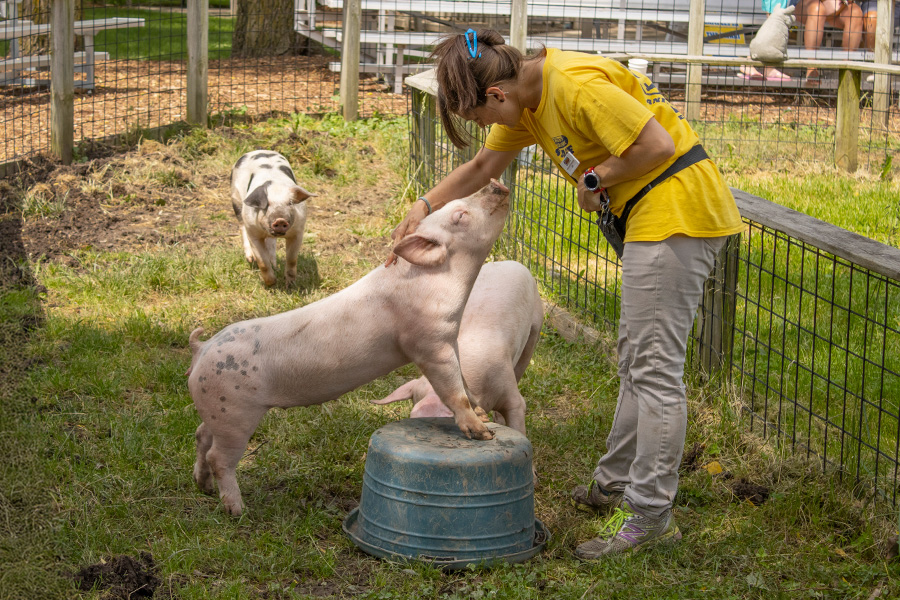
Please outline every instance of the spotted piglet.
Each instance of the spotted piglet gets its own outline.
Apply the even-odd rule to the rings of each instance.
[[[293,172],[286,158],[275,151],[258,150],[245,153],[234,165],[231,175],[231,195],[233,210],[239,222],[245,257],[249,263],[258,265],[264,285],[271,286],[276,282],[276,240],[284,237],[286,252],[285,279],[287,284],[293,283],[297,275],[297,263],[307,218],[305,200],[316,195],[297,185]]]

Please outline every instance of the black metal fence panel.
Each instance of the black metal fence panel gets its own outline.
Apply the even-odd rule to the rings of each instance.
[[[736,192],[747,231],[729,240],[711,275],[689,343],[688,371],[703,378],[722,372],[732,397],[748,419],[751,428],[879,496],[896,505],[900,457],[900,251],[840,230],[867,245],[842,242],[835,227],[803,215],[813,235],[791,234],[778,224],[796,223],[799,214],[759,198],[753,200],[768,207],[763,212],[742,200],[745,195]],[[615,338],[621,299],[621,266],[590,214],[579,209],[574,191],[537,147],[524,150],[502,179],[512,192],[511,211],[500,245],[503,255],[529,265],[549,299]],[[411,165],[417,187],[425,192],[482,145],[485,133],[474,127],[471,149],[457,150],[441,131],[430,94],[417,92],[410,103]]]

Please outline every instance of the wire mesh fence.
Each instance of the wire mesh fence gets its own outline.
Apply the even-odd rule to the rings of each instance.
[[[721,372],[753,430],[770,437],[896,505],[900,453],[900,251],[735,190],[747,231],[730,239],[719,259],[708,284],[689,343],[688,369],[704,377]],[[573,190],[539,148],[527,148],[502,177],[512,193],[510,216],[501,242],[503,254],[529,266],[550,300],[611,334],[616,331],[621,300],[620,264],[591,216],[579,209]],[[484,133],[474,127],[472,147],[460,151],[443,134],[430,93],[417,92],[410,103],[411,165],[419,192],[429,189],[483,145]]]
[[[359,115],[402,114],[405,110],[403,77],[430,67],[429,51],[443,35],[491,26],[512,40],[522,33],[524,46],[534,50],[544,45],[611,55],[651,57],[647,70],[656,85],[687,114],[692,97],[699,99],[699,111],[689,116],[716,154],[754,158],[762,165],[787,158],[834,161],[838,108],[838,69],[797,66],[758,70],[736,63],[748,57],[748,44],[768,16],[759,0],[707,0],[704,11],[693,17],[691,0],[535,0],[524,3],[525,12],[518,22],[512,0],[361,0]],[[241,113],[255,117],[274,112],[328,113],[338,111],[345,0],[272,0],[253,2],[216,0],[209,11],[208,56],[208,111],[213,115]],[[150,0],[146,4],[78,2],[75,17],[75,142],[182,123],[186,115],[187,29],[186,2]],[[3,133],[0,163],[50,150],[50,108],[47,4],[33,0],[0,0],[0,122]],[[888,28],[887,57],[874,51],[873,26],[854,12],[854,18],[833,16],[820,24],[801,14],[790,31],[788,59],[878,61],[896,62],[898,27]],[[859,165],[879,169],[897,154],[900,143],[899,75],[876,75],[861,70],[858,127]],[[691,65],[677,57],[699,52],[709,59],[699,67],[699,78],[691,78]],[[862,11],[861,4],[845,10]]]

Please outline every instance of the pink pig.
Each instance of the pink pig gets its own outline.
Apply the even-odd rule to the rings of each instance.
[[[458,344],[461,370],[470,393],[481,409],[495,412],[494,421],[509,426],[525,434],[525,402],[518,388],[518,383],[529,363],[538,340],[543,321],[543,306],[534,277],[525,266],[514,260],[484,264],[475,283],[464,311],[459,331]],[[401,386],[384,399],[373,401],[378,405],[412,398],[414,404],[410,416],[414,418],[453,416],[452,412],[443,404],[426,377],[422,376]]]
[[[245,257],[248,262],[257,264],[264,284],[271,287],[276,281],[276,241],[280,238],[285,239],[285,280],[288,285],[296,280],[298,256],[301,248],[307,218],[305,200],[316,195],[309,192],[297,184],[292,170],[286,158],[275,151],[257,150],[245,154],[236,162],[232,170],[231,200],[234,213],[239,222]]]
[[[401,260],[389,267],[378,267],[347,288],[314,303],[281,314],[244,321],[227,326],[204,343],[199,340],[203,329],[197,327],[189,337],[193,356],[187,385],[202,422],[196,432],[196,459],[192,476],[202,491],[213,494],[216,483],[227,514],[239,516],[244,508],[235,470],[256,427],[270,408],[314,405],[327,402],[413,361],[424,372],[440,397],[452,411],[460,430],[472,439],[492,440],[492,433],[476,415],[466,393],[457,352],[457,339],[465,304],[484,261],[503,228],[508,210],[509,189],[495,180],[467,198],[452,201],[423,220],[415,232],[403,238],[393,250]]]

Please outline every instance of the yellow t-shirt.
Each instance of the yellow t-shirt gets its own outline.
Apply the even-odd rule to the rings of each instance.
[[[511,127],[496,124],[491,127],[485,145],[490,151],[514,151],[538,142],[569,182],[576,183],[586,168],[600,164],[612,154],[619,156],[633,143],[648,121],[654,117],[672,135],[676,150],[673,158],[638,179],[617,184],[608,189],[613,213],[620,215],[627,201],[665,170],[669,165],[699,142],[699,138],[684,117],[675,110],[647,77],[630,71],[619,62],[596,55],[548,49],[543,68],[543,90],[540,104],[535,111],[526,109],[518,125]],[[676,234],[698,237],[714,237],[735,234],[743,229],[740,215],[731,192],[712,160],[704,160],[679,172],[658,185],[636,204],[628,218],[625,241],[660,241]],[[580,163],[571,177],[559,165],[570,151]]]

